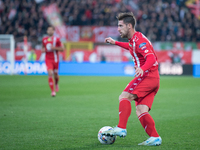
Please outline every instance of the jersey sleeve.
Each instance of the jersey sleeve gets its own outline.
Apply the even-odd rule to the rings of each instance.
[[[44,40],[44,39],[43,37],[42,42],[43,47],[45,47]]]
[[[57,46],[60,47],[62,46],[62,41],[61,43],[60,38],[58,38],[57,41]]]
[[[142,40],[138,41],[137,48],[138,53],[140,53],[146,60],[146,56],[152,54],[154,55],[151,43],[149,43],[149,41],[145,39],[146,40]]]
[[[156,61],[156,58],[153,51],[153,48],[150,42],[146,39],[138,41],[138,43],[137,47],[138,53],[140,53],[144,58],[146,60],[145,63],[141,68],[144,72],[145,71],[151,68]]]
[[[147,55],[146,58],[145,64],[140,68],[144,71],[145,71],[151,68],[156,61],[156,57],[155,59],[154,55]]]
[[[119,46],[125,49],[129,50],[129,43],[127,42],[123,42],[115,41],[115,45]]]

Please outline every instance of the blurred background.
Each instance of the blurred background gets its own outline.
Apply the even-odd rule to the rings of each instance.
[[[121,39],[117,30],[117,21],[116,17],[119,12],[133,12],[137,19],[136,30],[142,32],[152,43],[157,55],[159,63],[159,70],[161,75],[192,75],[200,78],[200,0],[97,0],[48,0],[0,0],[0,74],[46,74],[46,68],[44,62],[45,55],[41,53],[42,43],[42,39],[46,34],[47,27],[52,24],[56,30],[55,36],[60,37],[65,47],[65,51],[59,54],[60,64],[59,73],[62,75],[125,75],[132,76],[134,73],[133,63],[130,53],[121,48],[104,43],[104,39],[109,36],[120,41],[128,41],[125,39]]]

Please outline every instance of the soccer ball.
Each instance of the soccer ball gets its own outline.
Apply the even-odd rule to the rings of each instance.
[[[100,134],[104,131],[105,131],[113,129],[113,128],[109,126],[105,126],[101,128],[98,133],[98,141],[99,139],[100,143],[105,144],[113,144],[115,142],[116,136],[108,136]]]

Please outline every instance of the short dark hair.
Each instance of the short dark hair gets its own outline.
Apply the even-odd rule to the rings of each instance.
[[[51,29],[55,30],[55,27],[51,25],[49,26],[47,27],[49,28],[53,28]]]
[[[124,23],[127,24],[129,23],[133,25],[132,26],[134,29],[136,24],[136,19],[133,13],[131,12],[127,12],[123,13],[119,13],[117,17],[115,17],[119,20],[123,20]]]

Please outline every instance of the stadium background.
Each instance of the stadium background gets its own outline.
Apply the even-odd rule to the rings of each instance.
[[[10,76],[9,52],[9,44],[2,43],[0,38],[0,138],[0,149],[5,150],[33,150],[106,150],[140,150],[147,149],[178,150],[191,149],[198,150],[200,146],[199,140],[200,127],[200,100],[200,78],[193,77],[200,77],[200,51],[199,36],[200,32],[199,9],[199,1],[193,0],[89,0],[0,0],[0,34],[12,34],[15,38],[15,57],[16,61],[14,75]],[[152,41],[160,62],[160,74],[177,76],[160,76],[160,88],[155,98],[153,106],[150,112],[155,121],[157,129],[163,140],[162,146],[156,147],[141,147],[137,145],[148,137],[135,114],[134,104],[132,104],[132,112],[127,125],[128,134],[126,138],[117,138],[113,145],[102,145],[97,138],[97,134],[100,128],[107,125],[112,126],[116,125],[118,121],[119,94],[133,78],[133,64],[129,53],[116,46],[103,43],[105,37],[110,36],[121,41],[117,31],[117,21],[115,17],[121,11],[133,11],[138,20],[137,30],[142,32]],[[57,35],[61,37],[66,49],[64,53],[60,53],[60,80],[59,84],[60,90],[54,98],[50,96],[44,60],[44,55],[40,55],[42,37],[46,34],[46,29],[51,22],[56,28]],[[26,69],[24,49],[24,36],[28,37],[28,68]],[[24,75],[26,70],[29,75]],[[45,74],[40,76],[37,74]]]
[[[28,64],[28,74],[46,74],[45,66],[42,62],[44,59],[44,55],[41,55],[41,43],[42,37],[46,35],[46,30],[49,25],[55,26],[56,30],[56,35],[60,37],[65,46],[66,50],[59,55],[61,61],[60,66],[60,74],[67,75],[127,75],[133,75],[134,71],[132,61],[128,52],[118,47],[109,45],[104,43],[104,38],[110,36],[117,40],[126,41],[120,38],[117,29],[117,21],[116,17],[117,13],[122,12],[132,11],[135,15],[137,19],[137,23],[136,30],[142,32],[152,43],[157,54],[160,65],[160,73],[166,75],[189,75],[200,76],[199,72],[200,54],[200,10],[196,0],[139,0],[102,0],[98,1],[90,0],[83,1],[79,0],[70,1],[52,0],[51,1],[39,0],[32,1],[28,0],[8,0],[4,1],[0,0],[0,7],[1,16],[0,21],[0,34],[12,34],[15,38],[15,58],[16,62],[15,69],[15,74],[24,74],[25,65],[24,60],[25,55],[30,62]],[[7,48],[0,46],[0,73],[5,74],[9,73],[9,62],[5,62],[9,58]],[[23,45],[24,47],[24,36],[28,37],[28,53],[24,54]],[[94,62],[98,66],[98,70],[94,66]],[[112,69],[114,64],[117,69]],[[86,69],[79,69],[87,66]],[[106,62],[108,65],[101,64]]]

